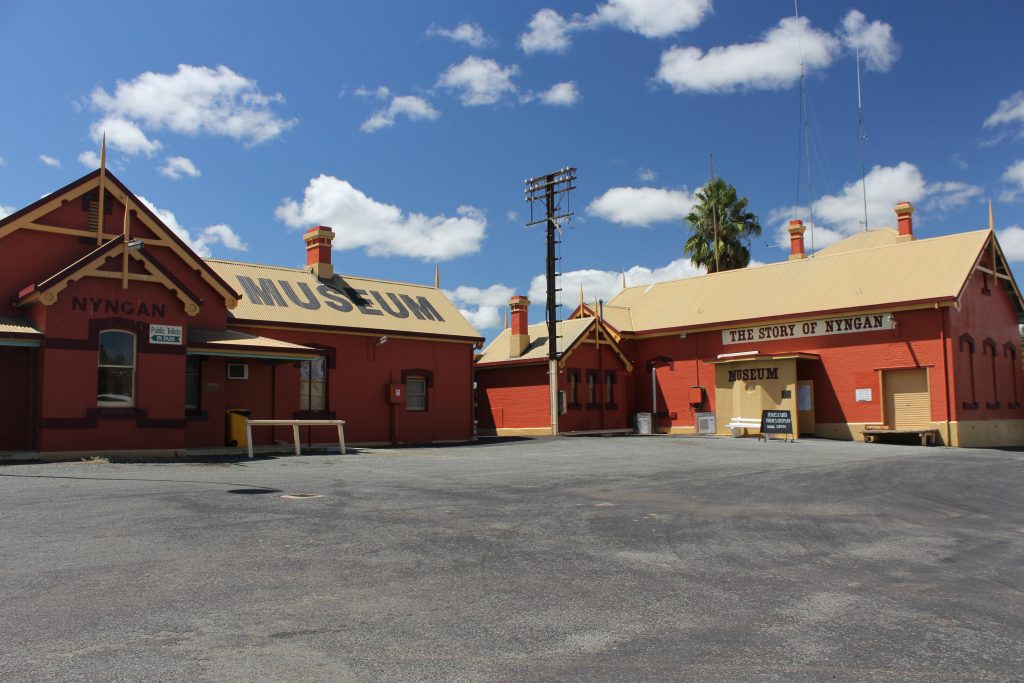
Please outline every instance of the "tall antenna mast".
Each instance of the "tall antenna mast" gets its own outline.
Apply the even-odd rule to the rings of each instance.
[[[860,159],[862,175],[862,191],[864,218],[862,223],[866,232],[868,229],[868,219],[866,193],[866,177],[864,147],[864,143],[866,139],[863,126],[863,113],[861,93],[861,80],[859,56],[859,46],[856,47],[856,55],[857,89],[858,115],[858,138]]]
[[[807,199],[808,205],[810,236],[810,251],[813,256],[814,249],[813,188],[812,165],[810,146],[806,84],[805,64],[801,41],[798,34],[798,44],[800,59],[800,89],[802,126],[804,134],[804,146],[806,155],[807,169],[808,195]],[[794,0],[795,19],[799,20],[798,0]]]
[[[561,232],[560,222],[571,220],[573,213],[566,208],[562,210],[560,201],[556,204],[556,198],[567,197],[569,192],[575,189],[576,167],[566,167],[557,171],[526,180],[526,199],[531,205],[531,220],[526,227],[546,223],[546,282],[547,286],[546,317],[548,337],[550,416],[553,436],[558,434],[559,405],[558,396],[557,291],[557,278],[560,274],[556,268],[559,258],[556,253],[556,247],[559,242],[556,238],[556,230]],[[545,217],[533,220],[533,208],[536,201],[544,201]]]

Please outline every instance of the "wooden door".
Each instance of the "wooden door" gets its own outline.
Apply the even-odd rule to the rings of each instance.
[[[800,435],[809,434],[814,434],[816,430],[814,403],[814,391],[813,380],[797,381],[797,407],[798,427]]]

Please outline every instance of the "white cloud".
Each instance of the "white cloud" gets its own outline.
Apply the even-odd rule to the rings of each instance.
[[[61,164],[60,160],[45,154],[39,154],[39,160],[47,166],[55,168],[60,168]]]
[[[1020,193],[1024,191],[1024,158],[1017,161],[1006,169],[1001,179],[1016,186],[1002,192],[1000,199],[1004,201],[1015,201]]]
[[[148,138],[142,129],[135,123],[120,116],[108,116],[91,124],[90,133],[93,140],[99,143],[104,135],[110,147],[117,149],[129,155],[145,154],[151,156],[162,148],[162,144],[157,140]]]
[[[540,93],[538,97],[544,104],[555,106],[561,106],[570,107],[576,103],[580,98],[580,94],[577,85],[573,80],[566,82],[561,82],[554,85],[546,91]]]
[[[563,273],[559,279],[559,285],[562,290],[562,302],[568,310],[574,309],[578,303],[579,290],[582,285],[585,301],[590,304],[599,299],[607,302],[616,294],[622,290],[622,272],[591,269],[583,269]],[[684,257],[673,261],[662,267],[652,268],[635,264],[625,272],[627,286],[634,286],[674,280],[704,274],[704,270],[693,266],[689,259]],[[534,302],[542,302],[546,300],[546,275],[537,275],[532,279],[528,297]]]
[[[460,98],[464,105],[470,106],[494,104],[508,94],[516,93],[517,88],[510,79],[518,73],[518,66],[503,67],[493,60],[470,56],[461,63],[449,66],[439,77],[438,86],[461,91]]]
[[[378,110],[360,126],[363,132],[373,132],[386,127],[390,127],[394,125],[398,116],[404,116],[410,120],[435,120],[440,117],[440,112],[424,99],[417,96],[395,96],[391,101],[387,109]]]
[[[519,216],[518,212],[512,210],[506,211],[506,220],[509,222],[519,222]]]
[[[588,15],[575,14],[568,20],[552,9],[546,8],[535,13],[528,25],[527,31],[519,36],[519,47],[528,54],[539,52],[565,53],[571,45],[571,33],[592,30],[607,26],[638,34],[648,38],[663,38],[698,26],[712,10],[711,0],[610,0]]]
[[[0,166],[6,165],[6,159],[2,157],[0,157]]]
[[[967,203],[972,199],[980,197],[984,191],[981,187],[958,181],[947,181],[930,184],[926,189],[927,195],[923,208],[940,213],[944,213]]]
[[[968,163],[959,152],[956,152],[951,155],[951,163],[957,168],[961,170],[965,170],[969,167]]]
[[[437,35],[478,48],[485,46],[492,42],[480,25],[474,23],[464,22],[451,29],[448,29],[440,26],[432,25],[427,31],[427,36]]]
[[[383,100],[391,96],[391,90],[385,86],[379,86],[374,89],[369,89],[362,87],[356,88],[352,93],[361,97],[374,98]]]
[[[15,207],[10,206],[0,205],[0,219],[4,218],[10,215],[15,211]]]
[[[282,94],[266,95],[260,91],[255,80],[244,77],[225,66],[214,68],[179,64],[177,72],[170,74],[145,72],[130,81],[118,81],[113,95],[99,87],[91,93],[90,100],[93,106],[107,117],[134,122],[135,126],[155,131],[166,130],[193,136],[200,134],[229,137],[250,144],[265,142],[276,137],[296,123],[296,119],[284,119],[277,116],[271,107],[284,101]],[[148,154],[153,152],[141,149]]]
[[[870,71],[887,72],[900,57],[901,47],[892,39],[892,25],[879,21],[867,22],[864,14],[857,10],[850,10],[842,22],[841,36],[844,44],[851,50],[859,50],[866,69]]]
[[[794,85],[801,77],[801,52],[805,69],[808,73],[829,66],[839,49],[839,42],[834,36],[812,27],[806,17],[794,18],[790,17],[780,21],[778,25],[767,32],[760,41],[712,48],[706,53],[695,47],[673,47],[663,53],[656,78],[672,87],[675,92],[693,91],[707,93],[731,92],[741,89],[778,90]]]
[[[651,169],[642,167],[638,169],[637,174],[638,179],[645,182],[651,182],[657,179],[657,172]]]
[[[84,166],[90,169],[98,168],[100,164],[100,157],[95,151],[87,150],[78,155],[77,160]]]
[[[486,219],[481,211],[471,206],[459,206],[456,212],[459,217],[431,216],[415,213],[404,214],[399,207],[379,202],[355,188],[348,182],[332,176],[322,175],[310,180],[301,203],[289,198],[284,200],[276,211],[277,218],[293,228],[301,228],[316,225],[327,225],[335,229],[334,249],[344,250],[364,248],[370,256],[406,256],[426,260],[446,260],[477,252],[485,235]]]
[[[606,4],[599,6],[591,19],[593,23],[614,25],[620,29],[640,34],[648,38],[662,38],[697,27],[712,10],[711,0],[610,0]]]
[[[223,224],[217,224],[206,227],[202,230],[196,242],[201,245],[201,248],[208,244],[214,244],[219,243],[230,249],[238,251],[247,251],[248,247],[238,234],[234,232],[230,226]]]
[[[1024,91],[1019,91],[1014,93],[1009,97],[1000,101],[995,112],[988,117],[983,124],[984,128],[989,128],[1003,124],[1024,124]]]
[[[179,179],[185,175],[195,178],[200,176],[200,172],[189,158],[181,156],[172,156],[167,158],[165,164],[157,170],[167,177],[175,180]]]
[[[1024,228],[1017,226],[1010,226],[1004,229],[996,231],[998,241],[1006,257],[1009,261],[1020,262],[1024,262]]]
[[[694,206],[694,195],[685,189],[676,190],[648,187],[616,187],[610,189],[590,203],[587,209],[587,213],[621,225],[647,227],[654,223],[681,220]]]
[[[564,53],[571,44],[570,31],[578,30],[579,24],[569,22],[552,9],[544,8],[535,13],[528,25],[528,30],[519,37],[518,46],[528,54],[543,52]]]
[[[467,286],[460,286],[451,291],[444,290],[445,294],[449,297],[471,324],[479,330],[498,328],[503,325],[503,321],[499,315],[499,309],[506,307],[515,290],[502,284],[496,284],[483,289]]]
[[[241,251],[247,251],[247,244],[228,225],[222,224],[212,225],[202,229],[195,236],[188,230],[180,225],[173,212],[159,208],[143,196],[139,196],[139,200],[153,212],[165,225],[188,245],[198,255],[205,258],[211,256],[210,245],[220,244],[230,249]]]
[[[925,210],[940,213],[960,206],[981,195],[982,188],[957,181],[950,181],[929,183],[915,165],[908,162],[902,162],[892,167],[875,166],[865,177],[868,202],[868,224],[870,228],[895,227],[896,218],[891,207],[902,201],[908,201]],[[860,179],[844,184],[840,192],[834,195],[826,195],[813,202],[814,232],[814,248],[819,249],[864,229],[864,202]],[[776,225],[777,244],[788,245],[789,241],[785,228],[789,219],[801,219],[810,226],[810,215],[805,206],[791,206],[775,209],[769,213],[768,222]]]

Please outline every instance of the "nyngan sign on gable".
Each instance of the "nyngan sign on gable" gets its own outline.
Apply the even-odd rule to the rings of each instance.
[[[836,317],[759,326],[728,329],[722,331],[723,344],[732,344],[793,338],[800,338],[893,329],[893,320],[890,313]]]

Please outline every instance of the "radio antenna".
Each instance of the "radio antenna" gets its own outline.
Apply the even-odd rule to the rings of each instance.
[[[861,79],[859,55],[859,45],[856,49],[857,98],[858,110],[858,143],[861,167],[862,193],[864,218],[862,222],[865,231],[869,229],[868,220],[867,204],[866,193],[866,178],[864,144],[866,137],[863,125],[863,112],[861,90]]]

